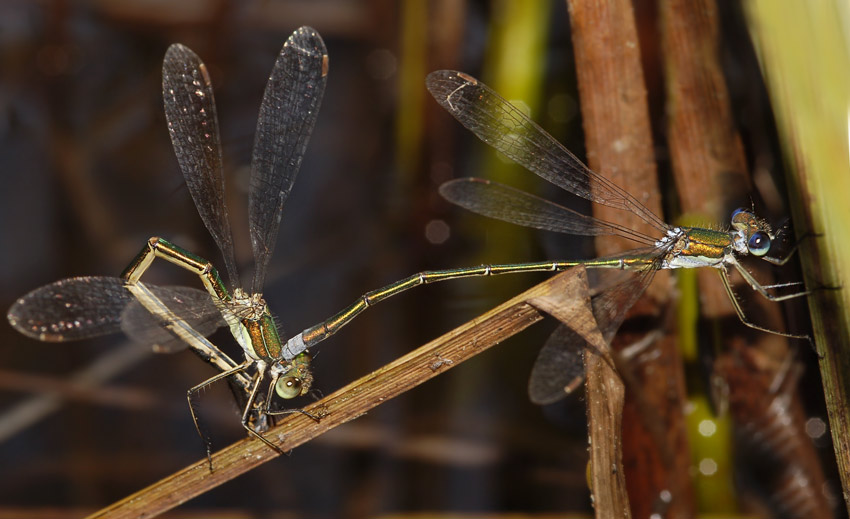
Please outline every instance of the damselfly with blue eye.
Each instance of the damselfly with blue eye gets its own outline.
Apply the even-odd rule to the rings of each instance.
[[[801,285],[797,283],[761,285],[738,259],[749,254],[779,265],[785,263],[793,249],[783,258],[768,255],[776,236],[768,223],[742,208],[732,212],[730,230],[669,226],[626,191],[591,170],[515,106],[471,76],[456,71],[437,71],[428,75],[427,87],[438,103],[478,137],[506,156],[542,178],[581,198],[634,214],[658,233],[652,236],[624,226],[594,218],[507,186],[475,178],[458,179],[442,185],[439,192],[449,201],[479,214],[534,228],[584,236],[617,235],[641,244],[642,248],[603,258],[552,263],[559,268],[567,264],[637,271],[636,275],[599,293],[591,300],[602,336],[609,342],[631,308],[650,283],[656,270],[667,269],[712,267],[716,269],[739,318],[748,327],[786,337],[811,340],[808,336],[771,330],[749,321],[733,292],[729,277],[729,268],[735,269],[752,288],[771,301],[781,301],[806,295],[808,290],[776,295],[770,291]],[[561,328],[543,348],[535,365],[529,387],[532,399],[540,403],[550,402],[564,395],[564,388],[570,385],[573,371],[564,368],[564,344],[576,338]]]
[[[416,286],[458,278],[538,271],[558,271],[580,265],[590,268],[630,270],[635,274],[595,294],[592,299],[594,314],[604,338],[610,342],[629,310],[640,297],[659,269],[712,267],[716,269],[740,320],[749,327],[787,337],[811,340],[808,336],[775,331],[749,321],[732,290],[728,270],[734,267],[752,288],[771,301],[781,301],[806,295],[807,291],[776,295],[771,290],[793,288],[801,283],[762,285],[739,262],[740,257],[752,255],[778,265],[785,263],[793,249],[783,259],[768,255],[776,236],[768,223],[749,210],[739,209],[732,213],[730,230],[669,226],[624,190],[590,169],[516,107],[471,76],[456,71],[439,71],[430,73],[425,84],[438,103],[482,140],[526,168],[565,190],[589,201],[627,211],[637,216],[657,232],[654,237],[624,226],[594,218],[504,185],[476,178],[459,179],[442,184],[439,192],[451,202],[483,215],[526,226],[569,234],[590,236],[617,235],[641,244],[642,248],[607,257],[593,259],[490,265],[421,272],[366,294],[333,317],[306,330],[287,341],[286,351],[301,351],[327,338],[371,305]],[[529,384],[530,397],[537,403],[548,403],[563,397],[582,375],[575,365],[577,336],[562,325],[544,346],[535,364]]]

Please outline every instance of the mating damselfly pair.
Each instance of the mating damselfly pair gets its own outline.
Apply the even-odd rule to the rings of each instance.
[[[784,286],[761,286],[737,259],[750,254],[779,262],[767,255],[774,237],[770,227],[747,210],[735,211],[729,231],[668,226],[629,194],[591,170],[510,103],[470,76],[449,70],[432,73],[425,82],[438,103],[484,141],[543,178],[580,197],[638,215],[658,233],[653,236],[587,216],[503,185],[477,179],[452,180],[439,190],[448,200],[476,212],[522,225],[580,235],[620,235],[642,244],[643,248],[606,258],[492,265],[421,272],[364,295],[332,317],[284,341],[261,295],[268,263],[275,244],[283,206],[292,187],[317,116],[327,76],[328,60],[324,44],[315,30],[305,27],[295,31],[281,50],[266,87],[257,124],[249,188],[249,226],[256,269],[249,292],[240,288],[228,215],[224,200],[224,179],[217,117],[212,87],[205,66],[193,52],[178,44],[168,50],[163,68],[163,95],[169,130],[183,176],[203,221],[222,252],[229,285],[225,284],[209,262],[161,238],[152,238],[120,278],[90,277],[65,279],[38,289],[21,298],[9,311],[9,320],[20,332],[40,340],[58,342],[123,331],[135,340],[165,352],[189,347],[221,372],[188,390],[189,406],[198,429],[192,398],[200,389],[217,380],[228,379],[243,407],[241,422],[246,430],[280,453],[279,448],[263,434],[268,425],[267,417],[293,411],[272,408],[274,394],[286,400],[308,392],[311,382],[309,349],[333,334],[369,306],[417,285],[457,278],[534,271],[559,271],[576,265],[634,271],[634,276],[594,296],[594,313],[605,338],[609,340],[658,269],[716,267],[742,321],[749,326],[770,332],[748,320],[732,294],[726,269],[734,267],[755,290],[772,300],[783,300],[806,292],[774,296],[768,290]],[[157,256],[198,274],[206,291],[185,287],[156,287],[140,280],[146,269]],[[531,380],[532,399],[548,402],[563,391],[553,346],[544,348],[537,363],[549,366]],[[244,361],[236,363],[205,337],[226,325],[245,353]]]

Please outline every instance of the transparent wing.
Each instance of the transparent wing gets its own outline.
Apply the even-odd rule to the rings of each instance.
[[[454,204],[481,215],[529,227],[575,235],[593,236],[604,235],[618,235],[646,245],[654,244],[656,239],[626,227],[587,216],[570,209],[511,187],[499,183],[477,178],[462,178],[447,182],[441,185],[439,190],[441,195]]]
[[[147,284],[148,289],[178,317],[203,336],[208,336],[227,324],[223,318],[221,312],[207,292],[193,288],[180,286],[170,287],[159,287]],[[156,352],[174,352],[187,348],[188,344],[167,330],[162,318],[152,314],[134,298],[125,308],[121,315],[121,330],[135,342],[153,347]]]
[[[325,87],[328,61],[325,45],[318,33],[310,27],[301,27],[292,34],[284,45],[277,59],[267,84],[260,110],[253,152],[249,196],[250,233],[255,261],[255,269],[252,287],[254,293],[262,292],[267,265],[275,245],[283,206],[293,185],[315,122]]]
[[[657,264],[635,272],[635,274],[624,281],[604,290],[597,295],[591,298],[593,313],[605,341],[610,343],[625,319],[628,312],[642,295],[651,282],[658,269]],[[656,261],[661,261],[659,257]]]
[[[192,50],[180,44],[172,44],[167,51],[163,65],[163,94],[165,114],[174,150],[188,189],[205,225],[215,240],[223,255],[231,286],[239,286],[230,224],[224,198],[224,181],[219,130],[213,90],[206,66]]]
[[[8,311],[7,317],[11,325],[22,334],[41,341],[52,342],[74,341],[118,332],[120,328],[121,313],[133,297],[123,286],[124,282],[120,278],[92,276],[68,278],[37,288],[16,301]]]
[[[437,102],[479,138],[519,164],[548,181],[578,196],[594,202],[630,212],[637,215],[647,223],[660,231],[665,232],[668,227],[663,221],[624,190],[604,177],[592,171],[556,140],[530,119],[515,106],[473,77],[454,71],[443,70],[430,73],[426,80],[427,87]]]
[[[21,333],[35,339],[48,342],[60,342],[80,340],[124,331],[134,342],[153,347],[158,351],[172,352],[185,348],[187,344],[177,339],[163,327],[162,319],[153,315],[144,308],[125,287],[125,282],[121,278],[92,276],[64,279],[39,288],[27,294],[14,303],[8,312],[7,317],[12,326]],[[149,289],[177,316],[199,333],[207,336],[226,324],[219,310],[207,292],[187,287],[158,287],[146,284]]]
[[[587,346],[586,341],[569,328],[569,324],[561,324],[549,338],[538,355],[531,372],[528,388],[531,401],[536,404],[543,405],[558,401],[573,392],[584,379],[583,353]],[[626,280],[606,288],[591,298],[593,313],[605,341],[610,343],[629,311],[641,296],[654,277],[657,268],[650,266],[628,276]]]
[[[530,400],[536,405],[546,405],[561,400],[579,388],[584,379],[583,348],[584,340],[566,325],[560,324],[547,340],[540,352],[533,366],[529,380],[528,389]]]

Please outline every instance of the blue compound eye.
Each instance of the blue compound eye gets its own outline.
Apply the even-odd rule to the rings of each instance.
[[[771,244],[771,240],[768,234],[762,231],[757,231],[749,237],[747,244],[749,252],[755,256],[764,256],[769,251]]]
[[[738,208],[732,212],[731,219],[731,223],[734,228],[740,230],[744,230],[751,226],[753,222],[754,218],[753,214],[749,211],[743,208]]]

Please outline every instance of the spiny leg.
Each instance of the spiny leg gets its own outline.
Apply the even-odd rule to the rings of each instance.
[[[783,257],[765,256],[761,258],[775,265],[781,266],[787,263],[797,251],[799,247],[805,240],[813,238],[819,238],[824,236],[824,234],[811,231],[806,231],[800,238],[796,240],[792,247],[787,251]],[[827,289],[840,289],[840,286],[832,287],[834,286],[821,286],[812,290]]]
[[[230,297],[217,271],[212,263],[192,253],[161,238],[151,237],[140,252],[120,276],[130,284],[135,284],[158,256],[198,275],[207,291],[216,299],[229,301]]]
[[[743,266],[736,262],[735,266],[752,288],[757,291],[769,300],[776,302],[808,295],[820,290],[840,290],[842,286],[818,286],[814,288],[781,296],[773,295],[767,292],[768,289],[783,288],[803,285],[803,281],[766,285],[761,285]]]
[[[810,294],[811,290],[805,290],[791,294],[779,295],[775,295],[768,292],[768,288],[778,288],[790,286],[796,286],[802,284],[801,282],[795,282],[771,285],[762,285],[756,280],[754,276],[739,263],[736,260],[733,264],[744,279],[753,289],[769,300],[775,302],[779,302],[791,299],[805,296]],[[719,269],[726,280],[728,284],[728,279],[722,269]]]
[[[263,415],[269,416],[273,416],[276,414],[272,412],[270,406],[274,391],[276,385],[280,377],[280,373],[274,373],[267,392],[265,401],[262,405],[262,408],[259,412]],[[289,452],[283,453],[288,456],[292,453],[291,449]]]
[[[778,266],[783,266],[792,258],[797,251],[801,243],[810,238],[822,236],[821,234],[817,234],[809,231],[799,238],[787,252],[781,257],[770,256],[768,255],[761,257],[761,259]]]
[[[792,281],[794,282],[775,283],[777,284],[760,285],[765,289],[773,289],[786,288],[796,286],[804,286],[804,281]]]
[[[717,269],[720,275],[728,296],[741,322],[745,325],[749,327],[760,331],[790,338],[807,340],[814,350],[814,344],[812,339],[809,335],[803,334],[793,334],[779,331],[760,326],[749,321],[732,289],[728,276],[724,269]]]
[[[289,414],[300,413],[304,415],[318,423],[321,421],[322,416],[316,415],[304,410],[300,408],[295,408],[291,409],[286,409],[274,411],[270,410],[266,413],[272,416],[288,415]],[[324,415],[327,416],[327,414]]]
[[[196,430],[205,446],[210,472],[213,472],[213,467],[211,453],[211,441],[204,435],[200,426],[200,422],[196,413],[194,403],[193,395],[202,389],[218,381],[242,371],[251,365],[249,360],[227,371],[222,372],[210,378],[191,388],[187,392],[187,399],[190,411]]]
[[[238,364],[213,344],[205,337],[194,329],[184,320],[177,315],[142,282],[127,283],[125,287],[148,312],[162,320],[162,327],[186,343],[204,360],[210,363],[223,372],[233,369]],[[236,377],[239,387],[247,393],[250,385],[250,379],[241,375]]]
[[[807,239],[820,237],[824,235],[822,233],[807,232],[797,240],[788,252],[782,257],[765,256],[761,258],[775,265],[780,266],[785,265],[798,249],[800,244]],[[837,290],[843,288],[840,286],[830,286],[822,285],[811,289],[807,292],[813,292],[817,290]],[[765,285],[764,288],[774,288],[774,285]],[[797,282],[796,284],[802,285],[802,282]],[[794,283],[789,283],[788,286],[790,286]]]
[[[283,450],[271,442],[263,435],[251,427],[249,423],[250,414],[254,406],[259,388],[264,378],[267,366],[263,361],[257,362],[257,372],[254,377],[254,381],[250,396],[243,411],[241,422],[243,427],[247,432],[260,440],[279,454],[284,455]]]

